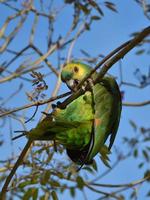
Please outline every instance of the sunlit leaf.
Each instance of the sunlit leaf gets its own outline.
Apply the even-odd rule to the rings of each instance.
[[[77,186],[79,189],[83,189],[84,185],[84,181],[82,177],[80,176],[79,176],[76,178]]]
[[[58,200],[58,199],[57,195],[55,191],[52,191],[51,194],[53,200]]]

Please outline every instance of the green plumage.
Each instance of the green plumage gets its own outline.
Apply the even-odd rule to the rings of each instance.
[[[114,78],[110,77],[104,77],[100,82],[94,85],[91,85],[91,89],[81,96],[76,99],[68,105],[65,109],[61,109],[57,108],[42,121],[38,124],[36,128],[27,133],[27,137],[34,140],[54,140],[62,145],[66,148],[68,156],[75,162],[79,164],[90,163],[96,154],[99,152],[101,153],[101,158],[104,164],[108,165],[108,155],[113,144],[117,131],[120,119],[121,107],[121,97],[119,89],[117,84]],[[66,65],[62,71],[61,77],[63,82],[65,82],[72,91],[78,84],[86,75],[90,73],[91,69],[90,67],[82,63],[77,62],[73,62]],[[106,147],[105,142],[110,135],[110,140],[108,148]],[[97,77],[97,73],[92,74],[92,79],[95,79]],[[86,84],[83,85],[86,87]]]
[[[92,126],[92,122],[94,117],[94,114],[92,110],[92,105],[90,100],[91,98],[91,94],[90,92],[86,92],[85,94],[81,96],[76,100],[69,104],[66,109],[61,109],[57,108],[49,115],[42,121],[38,124],[36,128],[31,130],[26,136],[34,140],[55,140],[59,143],[64,145],[66,147],[71,149],[82,148],[88,144],[90,138],[90,134]]]

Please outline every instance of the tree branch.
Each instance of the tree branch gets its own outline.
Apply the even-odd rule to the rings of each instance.
[[[5,116],[21,110],[36,106],[43,105],[47,103],[49,103],[56,100],[67,96],[71,94],[73,92],[66,92],[66,93],[59,95],[55,97],[52,97],[48,99],[40,101],[32,102],[34,103],[27,104],[23,106],[15,108],[16,109],[9,110],[5,112],[0,114],[0,117],[4,117]]]
[[[138,107],[148,105],[150,104],[150,100],[146,101],[133,103],[135,102],[130,103],[132,102],[128,103],[130,102],[123,102],[122,105],[125,106]]]

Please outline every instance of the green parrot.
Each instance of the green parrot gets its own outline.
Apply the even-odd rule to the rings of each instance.
[[[93,120],[91,136],[91,140],[89,144],[89,149],[83,152],[79,150],[79,155],[77,150],[66,149],[70,158],[76,162],[78,162],[81,155],[86,156],[85,162],[90,162],[97,153],[100,152],[102,161],[109,167],[108,159],[109,161],[108,155],[113,144],[115,139],[119,124],[122,107],[121,94],[117,83],[114,78],[110,77],[104,77],[100,82],[92,86],[90,93],[91,103],[91,109],[93,113]],[[91,72],[92,68],[84,63],[77,62],[73,62],[68,64],[64,67],[62,71],[61,76],[62,81],[66,83],[68,87],[72,90]],[[96,71],[91,77],[94,81],[97,78],[98,74]],[[108,148],[105,144],[106,140],[110,135],[110,142]],[[90,109],[88,112],[91,113]],[[85,110],[82,114],[84,115]]]
[[[100,153],[102,161],[108,166],[108,155],[113,144],[117,131],[119,125],[121,110],[121,97],[119,89],[117,84],[114,78],[110,77],[104,77],[100,82],[94,85],[92,84],[90,85],[90,89],[76,99],[71,102],[64,110],[56,106],[50,114],[46,114],[45,119],[40,122],[35,128],[28,132],[23,133],[30,139],[35,140],[54,140],[58,143],[64,146],[70,159],[76,163],[81,165],[86,164],[90,164],[97,153]],[[62,81],[66,83],[68,87],[72,90],[79,84],[82,79],[90,73],[92,68],[85,64],[78,62],[73,62],[66,65],[62,70],[61,77]],[[108,148],[105,144],[106,140],[110,135],[110,142]],[[94,80],[97,76],[96,71],[91,78]],[[85,83],[83,87],[85,88],[88,83]]]

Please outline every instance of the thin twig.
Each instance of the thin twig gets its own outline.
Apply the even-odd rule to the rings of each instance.
[[[122,105],[124,106],[137,107],[145,106],[150,104],[150,100],[146,101],[140,102],[123,102]]]
[[[10,182],[18,167],[19,166],[20,166],[23,160],[22,158],[24,158],[26,154],[32,143],[32,140],[28,140],[28,141],[21,153],[14,166],[10,172],[10,173],[7,177],[2,189],[1,193],[0,194],[0,198],[1,200],[5,200],[6,198],[6,194],[8,186]]]
[[[71,94],[73,92],[67,92],[65,93],[64,93],[55,97],[52,97],[48,99],[40,101],[32,102],[34,103],[27,104],[23,106],[15,108],[16,109],[9,110],[5,112],[0,114],[0,117],[3,117],[12,113],[25,109],[36,106],[43,105],[56,100],[67,96]]]
[[[148,177],[145,177],[139,180],[134,181],[129,183],[121,184],[108,184],[94,183],[88,183],[93,186],[104,187],[116,188],[129,187],[133,187],[142,183],[149,179],[150,179],[150,176],[146,176]]]

